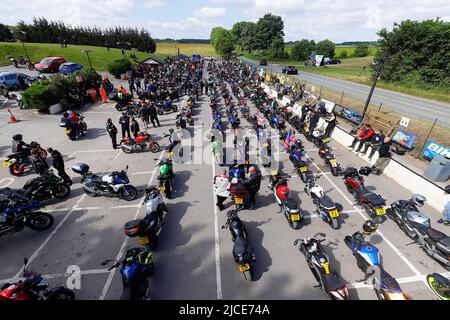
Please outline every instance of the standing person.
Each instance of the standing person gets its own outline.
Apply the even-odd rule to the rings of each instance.
[[[214,191],[217,197],[217,202],[216,204],[220,211],[224,210],[225,208],[223,204],[223,202],[227,199],[230,194],[230,183],[229,178],[227,175],[227,171],[228,170],[224,169],[221,175],[218,175],[214,177],[213,183],[214,187]]]
[[[260,188],[261,182],[261,175],[258,171],[254,166],[250,166],[248,172],[248,178],[246,179],[247,189],[248,187],[250,197],[249,198],[249,205],[252,209],[256,209],[256,195]]]
[[[130,76],[129,81],[129,90],[132,97],[134,97],[135,88],[134,85],[134,78],[131,78]]]
[[[106,103],[107,101],[107,94],[105,89],[103,85],[104,84],[101,84],[100,88],[99,92],[100,90],[100,94],[102,99],[102,103]]]
[[[310,116],[309,129],[309,133],[312,134],[316,127],[318,123],[320,118],[320,114],[319,113],[312,110],[309,112],[312,113],[311,118]]]
[[[126,133],[128,137],[131,138],[130,129],[130,120],[126,113],[124,111],[119,119],[119,124],[121,124],[122,134],[122,139],[126,138],[125,137],[125,135]]]
[[[137,138],[140,131],[139,125],[137,121],[134,117],[131,117],[131,121],[130,126],[131,132],[132,132],[135,139]]]
[[[200,82],[200,94],[203,95],[204,86],[204,82],[202,79]]]
[[[160,127],[160,123],[159,122],[157,110],[154,104],[152,103],[151,102],[149,109],[150,120],[152,123],[154,128],[155,126],[156,128],[155,121],[156,121],[158,125],[158,127]]]
[[[391,138],[387,137],[386,137],[380,147],[378,151],[379,155],[379,157],[372,168],[373,172],[373,174],[378,175],[382,173],[383,166],[385,162],[389,160],[391,154],[390,152]]]
[[[149,119],[149,107],[147,103],[144,103],[144,104],[140,110],[139,112],[139,116],[141,119],[143,123],[144,127],[144,129],[148,129]]]
[[[205,91],[205,95],[208,95],[209,85],[209,83],[206,79],[204,82]]]
[[[448,201],[445,206],[443,212],[444,216],[436,222],[439,223],[443,223],[447,225],[450,225],[450,201]]]
[[[72,181],[65,171],[65,167],[63,158],[61,154],[58,150],[54,150],[53,148],[48,148],[47,150],[50,154],[53,160],[52,165],[57,171],[60,178],[61,177],[62,178],[64,182],[70,186],[71,184],[72,186]]]
[[[46,171],[49,167],[46,161],[41,157],[38,149],[37,148],[33,148],[32,150],[31,148],[31,160],[36,173],[40,175]]]
[[[117,149],[117,135],[118,131],[114,124],[112,123],[112,119],[108,117],[106,125],[106,129],[111,139],[113,149]]]
[[[221,166],[223,163],[223,146],[222,139],[216,139],[215,135],[214,137],[213,135],[211,138],[212,145],[212,149],[214,157],[216,164]]]
[[[328,123],[326,128],[325,131],[325,135],[326,137],[330,137],[333,131],[336,126],[336,117],[334,113],[332,111],[326,119],[327,123]]]

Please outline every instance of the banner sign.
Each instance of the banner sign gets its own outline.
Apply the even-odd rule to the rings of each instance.
[[[436,143],[430,140],[428,140],[425,146],[424,150],[422,154],[425,158],[431,160],[436,155],[438,155],[444,157],[450,158],[450,149]]]
[[[392,140],[397,143],[408,149],[412,149],[414,143],[416,139],[416,136],[410,133],[406,132],[402,130],[398,130]]]

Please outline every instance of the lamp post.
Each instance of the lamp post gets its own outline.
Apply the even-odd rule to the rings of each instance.
[[[90,58],[89,53],[94,52],[91,50],[81,50],[81,53],[86,53],[89,63],[91,71],[92,69],[93,71],[93,69]]]
[[[364,119],[365,116],[368,108],[374,91],[378,80],[383,70],[385,62],[386,62],[387,58],[388,57],[384,56],[379,63],[377,67],[377,69],[372,82],[371,88],[368,95],[367,99],[365,103],[362,115],[362,119]]]
[[[29,62],[31,63],[31,61],[29,57],[28,53],[24,45],[24,40],[19,38],[19,40],[20,40],[24,51]],[[26,32],[23,31],[19,31],[24,35],[26,35]]]

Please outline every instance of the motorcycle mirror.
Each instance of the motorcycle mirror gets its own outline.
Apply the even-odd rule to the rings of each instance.
[[[299,239],[296,239],[293,244],[295,245],[293,246],[297,246]]]
[[[102,266],[106,266],[108,264],[109,260],[106,260],[101,263]]]

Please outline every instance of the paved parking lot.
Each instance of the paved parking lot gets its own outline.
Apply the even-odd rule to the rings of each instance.
[[[268,186],[268,177],[264,178],[257,200],[258,210],[243,210],[240,215],[246,226],[256,257],[255,282],[247,282],[237,270],[232,255],[232,243],[229,231],[220,229],[226,220],[226,213],[215,210],[211,179],[221,168],[211,164],[208,141],[203,139],[205,161],[201,164],[174,164],[176,178],[174,198],[166,201],[168,212],[155,254],[155,272],[150,284],[151,299],[327,299],[326,295],[318,288],[303,256],[293,245],[294,239],[312,236],[319,231],[327,234],[327,240],[324,245],[331,259],[331,265],[352,288],[350,292],[352,299],[377,299],[374,292],[368,285],[356,282],[363,277],[350,251],[343,241],[344,237],[360,229],[367,216],[353,201],[340,178],[328,174],[312,144],[304,142],[311,163],[310,167],[316,172],[325,171],[324,176],[319,181],[329,196],[342,206],[345,220],[340,230],[333,230],[316,216],[312,202],[303,191],[304,184],[294,175],[288,184],[307,216],[300,230],[292,230],[282,215]],[[156,165],[163,154],[141,153],[127,155],[120,150],[113,150],[105,128],[106,119],[110,116],[117,125],[119,114],[111,104],[99,105],[83,110],[89,129],[86,137],[78,141],[69,141],[58,124],[60,116],[34,114],[30,111],[13,109],[14,114],[21,122],[7,125],[9,115],[4,109],[0,109],[0,159],[10,153],[11,135],[21,132],[26,142],[37,140],[44,148],[53,147],[65,155],[67,172],[74,180],[70,197],[64,202],[51,202],[45,209],[55,216],[55,224],[49,231],[37,232],[27,229],[0,239],[0,282],[20,275],[23,258],[29,257],[32,268],[51,278],[50,285],[65,284],[67,267],[75,265],[81,269],[81,289],[75,291],[78,299],[118,299],[121,294],[121,279],[118,271],[107,272],[100,264],[103,259],[121,257],[126,249],[137,245],[137,240],[125,238],[122,227],[124,223],[145,213],[140,204],[145,187],[156,182]],[[412,241],[389,219],[379,227],[379,231],[368,239],[380,249],[384,268],[397,279],[404,291],[414,299],[435,299],[423,280],[427,273],[438,272],[448,275],[447,271],[415,245],[408,245]],[[138,199],[130,202],[115,198],[91,198],[83,194],[79,178],[69,168],[77,162],[87,162],[95,174],[123,169],[128,164],[130,180],[140,191]],[[387,199],[387,203],[410,197],[410,193],[385,176],[369,176],[366,180],[371,189]],[[195,126],[191,131],[200,134],[210,128],[211,119],[207,96],[202,96],[194,115]],[[359,167],[366,164],[344,147],[331,142],[340,165]],[[163,147],[169,142],[161,136],[175,125],[175,114],[161,116],[161,127],[149,130]],[[10,176],[6,167],[0,170],[0,187],[19,188],[35,174],[29,174],[18,178]],[[293,169],[284,152],[282,169],[283,173],[291,173]],[[441,215],[427,205],[425,210],[434,223]],[[435,228],[447,233],[446,227],[433,223]]]

